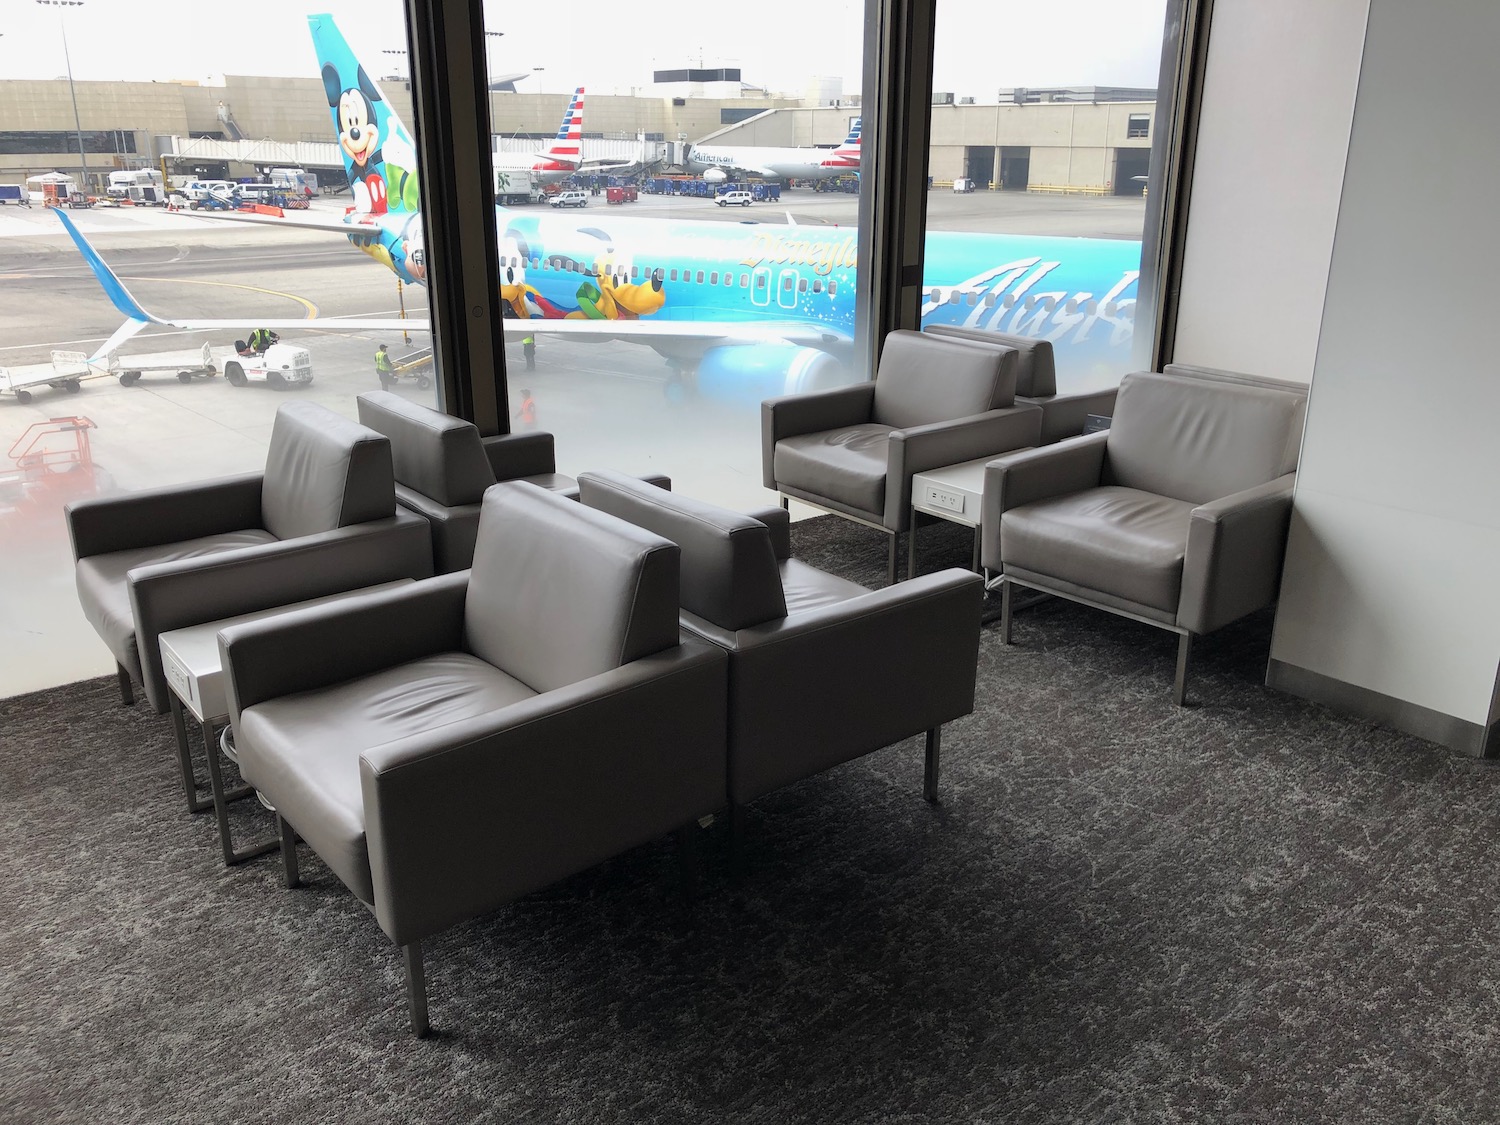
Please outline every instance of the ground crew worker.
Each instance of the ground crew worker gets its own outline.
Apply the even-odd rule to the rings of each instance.
[[[520,409],[516,412],[515,417],[520,420],[522,430],[535,430],[537,425],[536,412],[536,404],[530,389],[522,389],[521,394]]]
[[[535,354],[536,348],[534,335],[529,334],[522,338],[523,352],[525,358],[526,368],[527,371],[535,370]]]
[[[266,328],[257,328],[250,333],[248,343],[251,350],[259,354],[265,353],[273,341],[273,334]]]
[[[388,352],[386,344],[382,343],[378,348],[375,358],[375,368],[383,390],[390,390],[396,378],[393,362]]]

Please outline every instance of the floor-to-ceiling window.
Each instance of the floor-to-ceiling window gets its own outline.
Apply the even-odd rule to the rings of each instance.
[[[1148,362],[1150,325],[1136,316],[1147,215],[1153,147],[1163,144],[1159,89],[1167,0],[1086,0],[1060,7],[1005,0],[937,0],[922,323],[948,323],[1052,340],[1061,390],[1108,384]]]
[[[0,626],[7,694],[110,670],[113,662],[79,612],[62,508],[74,499],[261,468],[276,408],[286,401],[318,402],[352,418],[357,393],[380,388],[439,406],[427,319],[422,209],[412,137],[403,6],[394,0],[320,4],[321,16],[282,2],[259,5],[232,22],[146,15],[102,2],[17,4],[0,43],[8,95],[0,113],[0,180],[23,194],[0,211],[0,243],[5,250],[0,307],[0,529],[7,579],[0,587]],[[129,311],[112,302],[63,220],[99,254],[140,309],[164,321],[128,330]],[[31,131],[26,144],[14,136],[18,122]]]
[[[732,14],[674,0],[634,8],[583,0],[570,7],[566,24],[494,3],[487,18],[496,188],[512,428],[534,426],[554,433],[562,472],[602,467],[667,473],[681,490],[734,507],[767,502],[760,478],[759,405],[762,399],[866,377],[852,368],[864,3],[858,0],[817,5],[771,0]]]

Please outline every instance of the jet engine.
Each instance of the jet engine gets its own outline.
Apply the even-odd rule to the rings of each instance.
[[[716,168],[708,168],[702,173],[702,178],[705,182],[714,183],[720,183],[726,181],[728,177],[722,169]]]
[[[824,390],[853,383],[857,379],[849,367],[833,355],[816,348],[774,343],[714,346],[704,354],[697,367],[697,391],[703,397],[743,403],[756,403],[768,397]]]

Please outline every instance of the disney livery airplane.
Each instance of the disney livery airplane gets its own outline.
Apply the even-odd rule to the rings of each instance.
[[[854,330],[858,248],[854,231],[836,228],[585,216],[496,207],[504,315],[526,321],[525,331],[592,341],[626,341],[652,347],[682,373],[696,373],[700,382],[751,396],[796,391],[847,380]],[[1141,246],[1136,241],[930,232],[925,243],[923,323],[956,324],[1049,339],[1069,372],[1129,367]],[[340,220],[301,213],[268,222],[336,230],[408,283],[425,284],[426,263],[412,139],[358,63],[330,16],[308,18],[351,182],[365,186],[356,206]],[[100,354],[150,323],[186,329],[245,327],[245,321],[194,321],[154,317],[133,299],[61,210],[57,212],[126,321]],[[327,319],[256,323],[271,328],[428,329],[423,321]],[[859,144],[857,124],[845,148]],[[357,116],[358,139],[349,135]]]

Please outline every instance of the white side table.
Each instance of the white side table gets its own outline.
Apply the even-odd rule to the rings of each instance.
[[[218,631],[232,625],[268,618],[291,610],[335,602],[354,596],[411,584],[410,578],[164,632],[159,639],[181,769],[190,813],[203,811],[212,805],[216,814],[225,866],[238,864],[280,846],[276,839],[236,851],[227,819],[227,802],[251,795],[255,791],[247,786],[225,792],[214,727],[228,720],[227,700],[218,644]],[[199,799],[186,729],[184,709],[197,721],[207,757],[212,801]]]
[[[912,479],[912,513],[911,528],[908,538],[908,580],[916,575],[916,533],[919,513],[933,516],[974,529],[971,569],[980,573],[981,519],[985,465],[998,458],[1021,450],[1011,450],[914,475]]]

